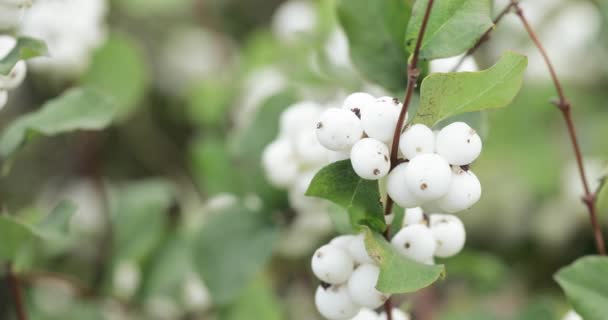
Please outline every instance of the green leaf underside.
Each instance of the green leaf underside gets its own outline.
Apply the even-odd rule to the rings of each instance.
[[[464,52],[473,47],[476,42],[493,24],[490,14],[490,1],[486,0],[441,0],[434,3],[422,43],[420,57],[427,60],[455,56]],[[417,0],[414,5],[412,16],[409,22],[405,39],[407,50],[413,52],[420,29],[428,4],[428,0]]]
[[[439,279],[445,277],[445,267],[442,265],[427,265],[416,262],[405,257],[398,252],[386,241],[382,235],[365,228],[365,242],[366,248],[370,256],[377,262],[380,267],[380,273],[376,287],[381,292],[393,294],[415,292],[430,285]]]
[[[35,57],[47,55],[48,51],[46,44],[43,41],[28,37],[18,37],[17,42],[14,48],[2,59],[0,59],[0,75],[7,75],[12,69],[18,61],[30,59]]]
[[[412,122],[431,126],[448,117],[463,113],[505,107],[515,98],[522,85],[524,72],[527,65],[527,57],[516,53],[506,52],[495,65],[485,71],[475,72],[436,73],[425,78],[422,83],[420,105]]]
[[[236,299],[254,278],[272,255],[273,249],[279,234],[277,228],[270,223],[259,213],[252,212],[239,206],[235,206],[223,212],[216,213],[201,230],[197,239],[195,251],[195,261],[197,269],[208,288],[216,304],[223,305],[230,303]]]
[[[592,256],[588,256],[579,259],[572,264],[563,268],[554,275],[555,279],[564,291],[575,311],[585,320],[600,320],[605,319],[608,312],[608,257]]]
[[[86,88],[75,88],[67,91],[60,96],[47,102],[38,110],[21,116],[7,127],[0,138],[0,158],[9,158],[26,140],[30,133],[38,133],[47,136],[78,130],[101,130],[110,124],[113,116],[113,103],[105,96],[94,90]]]
[[[39,223],[34,225],[30,225],[15,219],[9,216],[0,216],[0,259],[13,260],[19,254],[20,250],[26,247],[36,240],[55,240],[67,234],[67,228],[69,220],[76,210],[76,206],[70,202],[65,201],[60,203],[56,208]]]
[[[402,45],[411,11],[410,0],[340,0],[337,4],[337,14],[342,26],[349,41],[350,52],[353,63],[360,73],[371,81],[381,85],[392,91],[398,91],[405,87],[406,82],[407,60],[408,53]]]
[[[367,180],[360,178],[354,171],[349,160],[343,160],[331,164],[321,169],[314,177],[306,193],[307,196],[313,196],[329,200],[345,208],[349,213],[351,224],[355,227],[362,225],[369,226],[373,230],[381,232],[386,228],[380,196],[379,189],[377,181]]]

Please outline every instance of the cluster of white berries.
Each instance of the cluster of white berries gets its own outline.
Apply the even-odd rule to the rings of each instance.
[[[297,103],[287,108],[281,113],[279,121],[279,133],[276,139],[267,145],[262,155],[262,164],[267,180],[275,187],[288,190],[289,205],[295,210],[297,214],[289,230],[285,234],[279,252],[289,252],[290,255],[309,254],[320,237],[325,236],[332,229],[331,221],[327,213],[328,207],[326,202],[320,199],[305,196],[306,191],[316,173],[329,162],[330,153],[320,145],[316,138],[314,128],[317,119],[324,109],[321,104],[306,101]],[[285,250],[280,250],[284,245]]]
[[[87,69],[93,51],[105,41],[106,35],[105,17],[107,10],[106,0],[46,0],[44,1],[36,1],[24,16],[20,31],[23,34],[46,41],[49,51],[49,57],[36,58],[28,61],[34,71],[50,72],[55,76],[69,78],[76,77]]]
[[[16,28],[19,24],[23,15],[24,10],[32,5],[32,0],[0,0],[0,30],[11,30]]]
[[[338,236],[317,250],[312,257],[312,269],[314,274],[322,283],[316,291],[315,301],[317,308],[322,315],[328,319],[378,319],[378,315],[374,318],[363,316],[370,313],[368,309],[374,309],[379,307],[391,296],[379,291],[375,288],[380,271],[378,267],[366,251],[363,234]],[[421,263],[434,264],[434,257],[446,258],[458,254],[464,246],[466,237],[464,226],[460,219],[454,215],[440,214],[425,215],[421,208],[406,209],[402,229],[391,239],[391,245],[403,256]],[[364,315],[356,315],[360,311]]]
[[[481,186],[477,178],[467,167],[480,155],[482,147],[481,137],[465,123],[461,122],[452,123],[436,133],[426,126],[421,124],[410,125],[400,136],[399,151],[406,160],[391,171],[390,147],[397,124],[402,105],[395,99],[388,97],[376,98],[366,93],[358,92],[347,97],[342,108],[332,108],[325,111],[320,117],[316,126],[317,138],[322,146],[341,155],[343,159],[350,159],[354,171],[363,179],[376,180],[387,176],[387,192],[396,203],[406,208],[435,204],[437,208],[445,212],[454,213],[469,208],[478,201],[481,195]]]
[[[27,72],[27,68],[25,62],[21,60],[13,67],[7,75],[0,75],[0,109],[4,107],[8,100],[8,91],[17,88],[24,80]],[[6,35],[0,35],[0,59],[5,58],[17,44],[17,41],[14,37]]]

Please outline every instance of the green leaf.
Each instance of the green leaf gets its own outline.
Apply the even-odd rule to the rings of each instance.
[[[66,235],[69,220],[77,208],[71,202],[63,201],[48,215],[40,222],[36,224],[29,224],[17,220],[10,216],[0,215],[0,259],[12,260],[16,258],[22,249],[29,248],[33,241],[44,240],[56,240]]]
[[[223,192],[230,192],[240,194],[241,186],[238,182],[241,178],[239,174],[240,169],[237,169],[228,152],[224,139],[222,139],[207,136],[194,142],[191,148],[192,167],[197,182],[204,191],[208,194],[215,194]]]
[[[0,59],[0,75],[7,75],[12,69],[18,61],[23,60],[30,59],[35,57],[47,55],[48,51],[46,44],[40,40],[28,37],[18,37],[17,42],[14,48],[2,59]]]
[[[266,320],[279,320],[284,319],[281,308],[281,305],[271,288],[267,280],[262,277],[252,282],[249,286],[237,300],[234,304],[227,308],[225,312],[222,314],[221,319],[226,320],[263,319]]]
[[[372,230],[381,232],[386,228],[378,185],[377,181],[362,179],[355,173],[349,160],[343,160],[331,164],[321,169],[314,177],[306,193],[307,196],[313,196],[329,200],[345,208],[348,212],[350,217],[351,223],[355,228],[360,225],[364,225],[369,226]]]
[[[274,246],[279,234],[277,228],[268,221],[262,213],[256,213],[239,206],[235,206],[224,211],[216,213],[202,229],[195,245],[195,264],[203,280],[207,286],[216,304],[223,305],[229,303],[238,297],[271,256]]]
[[[605,319],[608,312],[608,257],[592,256],[588,256],[579,259],[572,264],[563,268],[556,273],[554,277],[565,293],[576,312],[585,320],[600,320]]]
[[[453,56],[463,53],[472,47],[476,42],[493,24],[490,14],[491,8],[490,1],[486,0],[435,0],[421,46],[420,57],[428,60]],[[409,22],[405,39],[407,50],[413,52],[420,30],[421,25],[428,5],[428,0],[417,0],[414,5],[412,16]]]
[[[119,119],[123,119],[129,116],[134,111],[145,94],[149,81],[149,76],[146,68],[144,56],[132,39],[126,36],[118,34],[112,34],[106,43],[94,53],[91,65],[81,81],[86,85],[94,88],[112,98],[116,104],[116,109],[115,118]]]
[[[31,240],[35,238],[34,232],[32,228],[22,223],[7,216],[0,216],[0,259],[11,260],[19,253],[20,249],[25,247]]]
[[[113,253],[115,262],[126,260],[140,262],[148,258],[161,242],[167,229],[168,217],[167,211],[173,202],[175,192],[172,185],[163,180],[155,180],[151,179],[130,183],[115,189],[110,189],[110,207],[113,236]]]
[[[0,138],[0,158],[6,159],[14,153],[26,140],[30,132],[38,133],[47,136],[78,130],[101,130],[111,123],[114,109],[113,104],[106,96],[88,88],[76,88],[67,91],[60,96],[47,102],[38,110],[24,115],[13,122],[7,127]]]
[[[405,87],[407,80],[407,61],[408,53],[402,45],[411,11],[410,0],[338,0],[337,5],[337,11],[338,17],[349,41],[351,57],[354,65],[364,77],[393,91],[399,91]]]
[[[428,265],[419,263],[409,259],[402,255],[386,241],[382,235],[365,228],[365,242],[366,248],[370,256],[377,262],[380,267],[380,273],[376,288],[381,292],[393,294],[415,292],[430,285],[439,279],[445,277],[445,267],[442,265]]]
[[[522,85],[524,71],[527,65],[527,57],[507,51],[495,65],[486,70],[477,72],[440,73],[431,74],[422,81],[420,105],[412,122],[431,126],[448,117],[463,113],[504,107],[514,99]]]

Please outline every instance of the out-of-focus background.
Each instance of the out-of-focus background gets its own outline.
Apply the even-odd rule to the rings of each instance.
[[[277,137],[280,112],[296,102],[310,101],[329,106],[339,104],[349,92],[366,91],[377,96],[403,94],[386,90],[361,76],[350,60],[348,42],[336,18],[333,0],[34,0],[31,8],[24,9],[17,33],[46,40],[50,56],[29,61],[26,81],[18,88],[9,92],[8,103],[0,112],[1,128],[73,86],[93,83],[110,91],[118,101],[115,120],[107,130],[80,132],[34,139],[11,160],[12,170],[0,180],[0,196],[4,210],[24,221],[45,215],[61,200],[69,199],[79,207],[71,221],[68,239],[39,243],[24,250],[15,265],[23,271],[26,301],[31,319],[289,319],[300,320],[319,319],[312,300],[317,283],[310,271],[311,252],[339,232],[349,232],[342,213],[328,204],[302,196],[315,165],[299,167],[299,182],[289,188],[272,187],[261,163],[263,149]],[[552,276],[560,267],[595,251],[570,144],[560,115],[548,101],[556,95],[545,67],[515,16],[509,15],[498,26],[489,41],[461,66],[461,71],[481,70],[491,66],[506,49],[529,55],[529,64],[523,89],[511,106],[501,110],[460,116],[484,136],[484,151],[473,167],[484,188],[480,203],[461,215],[467,230],[466,251],[446,261],[448,276],[423,294],[399,298],[405,311],[430,302],[436,319],[560,319],[570,307]],[[601,0],[524,0],[521,4],[554,62],[573,104],[573,112],[590,179],[596,187],[608,164],[608,2]],[[0,286],[0,319],[13,319],[12,302],[6,286]],[[430,72],[447,72],[459,61],[458,57],[431,62]],[[600,202],[600,220],[608,232],[608,203]],[[494,13],[507,3],[503,0],[496,2]]]

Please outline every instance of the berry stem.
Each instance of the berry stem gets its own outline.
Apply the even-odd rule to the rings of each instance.
[[[398,162],[398,148],[401,134],[401,130],[404,124],[406,115],[409,107],[414,90],[416,88],[418,79],[420,72],[417,65],[418,65],[419,56],[423,38],[427,27],[434,1],[435,0],[429,0],[426,9],[421,25],[411,60],[408,64],[407,74],[408,74],[406,91],[402,106],[394,133],[393,138],[390,157],[391,167],[389,172],[397,166]],[[390,298],[384,303],[384,308],[387,315],[387,320],[392,320],[392,302]],[[394,202],[391,197],[387,195],[387,198],[384,215],[391,215]],[[390,240],[391,231],[389,225],[385,230],[384,235],[387,240]]]
[[[498,23],[503,19],[503,17],[507,15],[514,6],[515,5],[511,2],[494,18],[493,22],[494,26],[490,27],[480,38],[474,45],[474,46],[467,51],[461,58],[456,65],[452,68],[451,72],[456,72],[461,66],[464,62],[466,58],[470,56],[480,48],[482,44],[483,44],[490,39],[490,35],[493,30]]]
[[[541,43],[537,35],[526,18],[521,7],[518,0],[511,0],[511,4],[528,34],[540,53],[548,69],[558,95],[558,100],[553,102],[561,113],[566,124],[567,130],[574,152],[584,192],[582,199],[588,210],[596,244],[599,255],[606,255],[606,250],[601,228],[598,222],[596,202],[596,194],[592,192],[588,182],[580,148],[573,119],[571,113],[571,105],[565,95],[563,88],[552,63],[545,49]]]
[[[15,275],[13,271],[12,264],[9,263],[7,269],[7,278],[10,288],[11,294],[13,297],[14,307],[17,320],[27,320],[28,318],[26,309],[25,305],[23,301],[23,294],[20,279]]]

